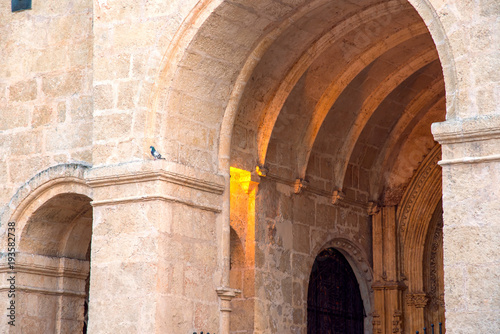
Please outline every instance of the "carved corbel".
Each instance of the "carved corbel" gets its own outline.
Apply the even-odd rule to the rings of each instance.
[[[369,216],[377,214],[380,210],[380,206],[375,202],[371,201],[372,202],[368,202],[367,208],[367,212]]]
[[[269,168],[267,166],[263,165],[257,165],[256,168],[256,173],[260,176],[262,177],[266,177],[269,171]]]
[[[302,190],[303,189],[307,188],[308,182],[309,181],[299,178],[298,177],[295,181],[294,186],[294,190],[295,194],[299,194]]]
[[[343,200],[345,198],[345,194],[340,190],[334,190],[332,196],[332,204],[335,204],[339,202],[337,201]]]

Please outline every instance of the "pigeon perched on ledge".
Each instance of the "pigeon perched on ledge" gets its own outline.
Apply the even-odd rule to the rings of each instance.
[[[163,158],[159,152],[157,152],[153,146],[150,146],[151,150],[151,154],[154,158],[155,160],[160,159],[166,159],[164,158]]]

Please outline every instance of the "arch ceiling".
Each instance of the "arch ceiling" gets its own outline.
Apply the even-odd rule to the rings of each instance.
[[[430,131],[430,123],[445,120],[445,89],[442,69],[434,43],[424,23],[414,8],[406,0],[383,1],[368,0],[356,1],[304,1],[298,0],[276,1],[254,1],[232,0],[221,3],[200,28],[180,63],[171,92],[209,102],[215,99],[220,103],[210,105],[212,116],[204,119],[204,125],[220,132],[220,124],[210,119],[219,119],[232,108],[235,117],[231,146],[231,165],[253,171],[256,165],[269,167],[269,174],[290,180],[305,179],[313,187],[325,192],[341,190],[354,200],[365,201],[398,202],[415,169],[435,144]],[[179,83],[194,74],[198,83],[188,94]]]
[[[25,252],[55,257],[65,257],[83,260],[87,259],[91,239],[92,227],[92,208],[90,204],[91,199],[83,195],[72,193],[66,193],[57,195],[46,202],[33,213],[29,218],[20,240],[20,250]]]

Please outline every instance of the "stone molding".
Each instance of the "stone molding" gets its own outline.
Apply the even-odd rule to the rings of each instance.
[[[36,288],[25,286],[16,286],[16,290],[28,293],[37,293],[47,295],[63,296],[72,297],[79,297],[83,298],[87,297],[85,292],[81,292],[68,290],[52,290],[48,289]],[[8,291],[8,288],[0,288],[0,292],[7,291]]]
[[[463,164],[469,164],[478,163],[493,162],[500,161],[500,154],[495,154],[497,155],[490,155],[482,157],[468,157],[452,159],[447,159],[441,160],[441,161],[437,163],[442,166],[448,165]]]
[[[380,207],[376,202],[370,201],[367,206],[367,214],[370,216],[372,216],[376,214],[380,211]]]
[[[399,206],[397,214],[397,218],[401,232],[405,232],[411,219],[415,217],[411,216],[416,212],[419,212],[419,206],[428,205],[427,201],[422,201],[421,194],[426,194],[434,179],[442,177],[440,168],[437,164],[441,156],[441,147],[437,144],[428,155],[415,174],[404,194]],[[439,190],[441,193],[441,188]]]
[[[294,189],[294,193],[297,194],[301,193],[302,190],[307,188],[307,187],[309,183],[308,181],[300,178],[298,178],[295,180]]]
[[[223,210],[218,198],[225,192],[225,180],[223,176],[207,172],[194,170],[193,168],[166,161],[144,161],[97,168],[88,171],[86,178],[87,185],[93,189],[95,196],[91,204],[95,207],[101,206],[151,201],[162,201],[179,203],[199,209],[219,213]]]
[[[443,152],[450,153],[450,156],[443,155],[443,159],[438,163],[442,166],[460,164],[469,164],[493,162],[500,161],[500,152],[495,148],[499,146],[493,143],[500,143],[500,115],[491,115],[487,116],[480,116],[473,118],[461,120],[450,120],[432,125],[432,132],[435,138],[440,144],[452,146],[450,150],[444,150]],[[479,150],[477,147],[477,143],[482,143]],[[488,146],[483,143],[489,142]],[[456,147],[458,144],[460,148]]]
[[[22,253],[16,253],[16,263],[15,268],[17,284],[15,290],[31,293],[37,293],[49,295],[85,297],[85,291],[78,291],[63,289],[60,288],[64,286],[68,279],[71,280],[83,281],[88,277],[91,264],[87,261],[65,258],[58,258]],[[4,276],[8,276],[12,271],[7,264],[0,265],[0,275]],[[6,280],[2,279],[0,287],[0,293],[10,290]],[[56,278],[57,282],[53,287],[43,285],[50,281],[50,277]],[[30,286],[22,283],[27,280],[23,276],[29,277]],[[41,280],[31,278],[36,276],[44,278]]]
[[[109,205],[120,204],[124,204],[136,202],[157,201],[159,200],[162,201],[178,203],[204,210],[219,213],[223,210],[219,207],[199,204],[189,200],[181,199],[176,197],[159,194],[152,194],[150,195],[143,195],[127,197],[105,200],[96,201],[92,201],[91,204],[93,207]]]
[[[336,190],[332,192],[331,202],[332,204],[336,204],[345,199],[345,193],[340,190]]]
[[[375,310],[372,314],[372,318],[373,318],[372,322],[373,328],[373,333],[380,334],[382,333],[382,327],[381,318],[380,314],[376,311]]]
[[[86,279],[90,269],[88,261],[81,260],[61,257],[59,258],[40,255],[16,252],[16,261],[15,268],[16,272],[55,277],[61,277],[82,279]],[[0,267],[0,273],[4,273],[10,271],[7,264],[3,263]]]
[[[299,178],[293,180],[287,179],[278,175],[269,172],[265,178],[291,187],[295,194],[299,194],[307,192],[316,195],[324,197],[329,199],[332,204],[339,205],[352,206],[357,207],[364,211],[368,211],[370,204],[365,202],[358,201],[354,199],[348,198],[345,195],[341,190],[337,190],[332,192],[328,191],[315,187],[311,186],[307,180],[303,180],[299,182]],[[333,203],[333,199],[334,195],[337,197],[335,203]],[[297,188],[300,188],[298,193],[296,192]]]
[[[205,179],[189,175],[163,169],[158,169],[150,171],[131,171],[128,173],[115,174],[98,176],[93,177],[90,172],[87,178],[87,184],[93,188],[105,187],[115,185],[155,181],[163,181],[214,194],[222,194],[224,191],[224,186],[223,179],[219,182],[208,181]]]
[[[392,332],[395,333],[403,333],[403,314],[400,310],[396,310],[393,315],[393,321],[392,323],[393,327]]]
[[[493,139],[500,139],[500,115],[493,115],[491,116],[482,116],[474,118],[459,120],[449,120],[442,122],[432,124],[432,132],[434,139],[442,145],[470,142],[483,141]]]

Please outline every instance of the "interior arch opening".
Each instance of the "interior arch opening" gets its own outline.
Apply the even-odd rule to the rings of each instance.
[[[18,256],[16,260],[19,284],[18,288],[19,322],[21,329],[28,332],[47,333],[87,333],[90,262],[90,247],[92,232],[92,212],[91,199],[84,195],[73,193],[62,193],[50,198],[42,204],[28,217],[20,238]]]
[[[232,320],[241,325],[241,315],[248,314],[251,319],[244,327],[230,325],[233,331],[242,333],[268,328],[273,332],[307,332],[307,295],[311,267],[317,255],[315,251],[329,240],[346,239],[364,254],[371,266],[367,271],[373,273],[374,281],[367,284],[381,291],[391,291],[392,303],[376,302],[365,318],[363,332],[379,331],[404,332],[411,318],[424,318],[423,314],[409,310],[403,291],[410,289],[412,294],[423,292],[410,285],[400,260],[404,236],[398,226],[402,222],[396,212],[404,200],[405,192],[428,157],[434,155],[436,144],[430,130],[431,123],[445,120],[446,106],[443,70],[436,46],[425,24],[413,6],[406,0],[370,1],[318,1],[279,4],[267,0],[256,4],[238,1],[226,1],[216,8],[193,40],[180,64],[177,76],[183,79],[194,78],[199,85],[193,90],[184,89],[180,81],[169,89],[173,101],[182,101],[183,109],[196,108],[201,116],[209,105],[211,114],[204,118],[204,124],[184,113],[175,116],[196,123],[207,134],[220,130],[219,168],[231,167],[231,226],[240,239],[247,259],[243,286],[247,293],[236,299]],[[375,260],[383,242],[384,257],[381,269]],[[389,300],[369,288],[371,300]],[[222,125],[210,121],[223,114],[225,118]],[[415,243],[415,249],[424,247],[425,239]],[[265,8],[277,9],[270,14]],[[376,230],[379,222],[384,230]]]
[[[364,333],[363,322],[364,324],[365,313],[358,283],[354,273],[347,259],[337,250],[333,248],[329,248],[321,252],[316,258],[312,268],[308,286],[307,311],[307,333],[312,334],[360,334]]]

